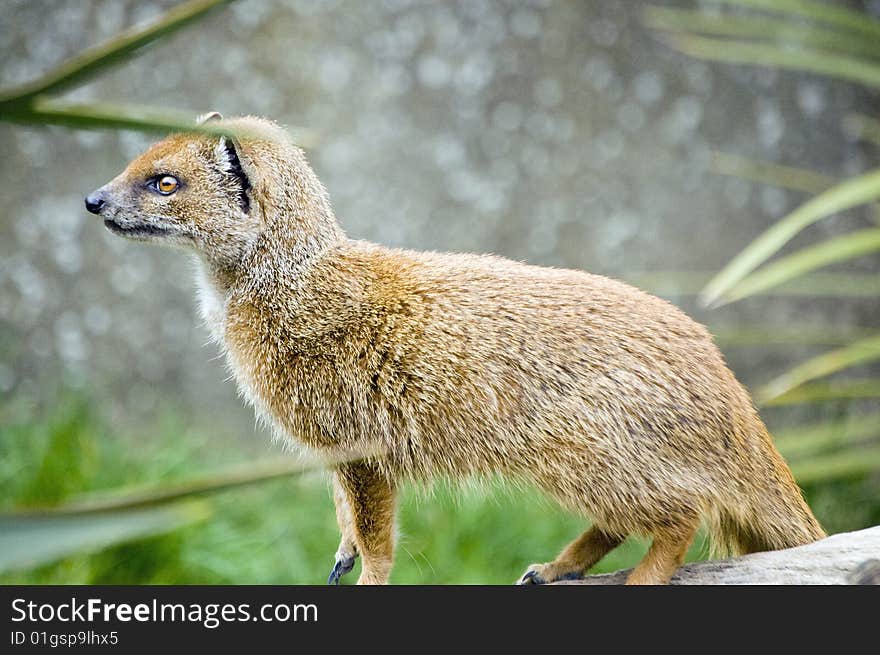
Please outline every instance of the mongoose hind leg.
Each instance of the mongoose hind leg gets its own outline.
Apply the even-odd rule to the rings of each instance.
[[[395,488],[390,480],[373,465],[363,462],[354,462],[340,465],[335,472],[337,515],[343,535],[340,549],[343,555],[343,562],[339,558],[340,551],[337,552],[337,563],[330,577],[330,581],[335,581],[353,566],[355,556],[359,554],[362,560],[362,570],[357,584],[386,584],[392,567],[394,543]]]
[[[699,525],[699,519],[692,521],[684,522],[676,526],[654,532],[652,543],[647,554],[633,570],[627,579],[626,585],[666,585],[674,573],[682,564]]]
[[[576,579],[581,577],[585,571],[597,563],[609,552],[619,545],[624,540],[616,535],[609,534],[594,526],[587,530],[579,537],[566,546],[553,562],[542,564],[531,564],[517,584],[541,584],[568,579]]]

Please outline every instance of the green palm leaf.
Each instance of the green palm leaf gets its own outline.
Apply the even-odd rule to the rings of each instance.
[[[796,427],[777,432],[773,438],[779,450],[787,457],[797,457],[818,451],[844,446],[870,438],[880,437],[880,415],[870,415],[830,422]]]
[[[203,501],[186,501],[151,507],[133,507],[101,512],[63,512],[47,514],[25,514],[0,516],[0,572],[28,568],[47,563],[70,555],[98,550],[131,540],[168,532],[207,518],[211,513],[210,505]]]
[[[169,10],[157,20],[147,25],[130,29],[104,43],[89,49],[69,59],[42,77],[21,87],[0,92],[0,120],[24,124],[43,125],[58,125],[81,129],[129,129],[152,132],[184,131],[235,136],[248,136],[210,123],[195,125],[195,113],[118,105],[71,103],[56,100],[48,96],[83,84],[95,75],[136,55],[146,46],[183,28],[233,0],[191,0]],[[315,144],[315,133],[295,128],[292,132],[297,143],[306,147]]]
[[[736,177],[758,183],[816,195],[834,186],[839,181],[834,178],[812,170],[789,166],[713,150],[711,168],[716,174]],[[857,138],[880,141],[880,123],[861,115],[851,114],[844,119],[844,129]],[[880,216],[880,205],[875,204],[872,208],[876,216]]]
[[[880,470],[880,448],[867,448],[865,449],[851,449],[835,454],[824,454],[803,461],[791,463],[791,469],[798,482],[803,485],[813,484],[833,480],[852,478],[873,474]]]
[[[876,329],[852,328],[845,331],[828,327],[787,323],[783,326],[745,325],[730,327],[722,325],[708,327],[718,343],[730,346],[811,346],[819,345],[832,346],[841,346],[876,333]]]
[[[211,504],[202,498],[219,492],[325,469],[325,463],[305,463],[289,457],[279,457],[238,466],[180,483],[90,495],[59,507],[21,510],[0,515],[0,571],[30,567],[74,554],[99,550],[107,546],[142,537],[171,531],[193,522],[207,518],[211,512]]]
[[[849,345],[815,357],[797,366],[776,378],[759,389],[755,395],[757,402],[762,404],[766,403],[791,391],[801,385],[857,365],[867,364],[875,361],[880,360],[880,336],[876,335],[858,341]]]
[[[833,77],[866,85],[871,87],[880,88],[880,64],[866,59],[829,53],[825,51],[808,48],[793,48],[763,43],[739,41],[704,37],[687,34],[664,34],[661,38],[667,45],[685,54],[706,60],[753,65],[800,71]]]
[[[767,185],[813,194],[821,193],[836,184],[837,180],[829,176],[810,170],[768,162],[717,151],[713,151],[711,166],[714,173],[721,175],[731,176]]]
[[[785,43],[803,48],[824,49],[870,57],[880,57],[880,43],[874,36],[840,32],[832,28],[803,23],[796,23],[786,19],[770,18],[766,16],[721,14],[661,7],[648,7],[643,14],[643,21],[653,29],[676,32],[687,32],[726,37],[735,37]]]
[[[760,293],[806,273],[833,263],[844,261],[880,250],[880,228],[870,228],[827,240],[780,259],[746,277],[730,288],[722,298],[714,303],[716,307]]]
[[[0,93],[0,105],[19,103],[40,95],[59,92],[82,84],[96,74],[112,66],[120,64],[153,42],[190,24],[221,5],[228,4],[232,0],[189,0],[167,11],[157,20],[145,26],[132,28],[99,45],[89,49],[66,61],[40,78],[19,88]]]
[[[827,2],[820,2],[813,0],[708,0],[711,2],[764,10],[776,13],[787,14],[831,25],[847,32],[876,38],[880,38],[880,22],[871,18],[862,12],[856,11]]]
[[[880,275],[868,273],[844,273],[817,271],[786,282],[778,286],[768,289],[764,293],[776,296],[815,297],[821,296],[839,298],[872,298],[880,296]],[[628,282],[654,294],[664,296],[687,296],[700,294],[712,276],[712,272],[688,271],[653,271],[630,274],[625,278]]]
[[[81,129],[128,129],[146,132],[165,133],[175,131],[243,137],[249,136],[240,129],[234,130],[212,121],[197,125],[194,113],[149,107],[98,103],[73,103],[38,97],[23,111],[12,110],[6,117],[7,121],[43,125],[49,124]],[[299,127],[287,127],[296,143],[305,148],[314,146],[318,141],[315,131]]]
[[[701,298],[705,305],[716,305],[720,298],[752,271],[774,254],[803,229],[827,216],[873,201],[880,197],[880,170],[875,170],[836,185],[812,199],[773,225],[735,257],[724,269],[709,282],[703,291]]]
[[[787,392],[766,401],[764,406],[779,406],[865,399],[880,398],[880,380],[868,378],[869,379],[850,379],[827,381],[820,381],[801,385]]]

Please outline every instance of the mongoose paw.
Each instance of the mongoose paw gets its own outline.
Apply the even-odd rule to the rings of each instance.
[[[545,580],[539,575],[537,571],[533,570],[529,570],[523,575],[517,583],[519,585],[536,585],[545,584]]]
[[[336,561],[327,581],[327,584],[331,584],[338,585],[340,578],[348,573],[354,568],[355,556],[351,555],[338,555]]]
[[[521,577],[517,583],[519,585],[540,585],[563,580],[574,580],[583,578],[583,572],[555,562],[546,564],[533,564],[529,566],[525,574]]]

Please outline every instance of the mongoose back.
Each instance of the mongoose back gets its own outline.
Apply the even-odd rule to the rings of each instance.
[[[253,116],[226,120],[214,113],[207,117],[237,137],[177,133],[158,143],[85,201],[113,233],[137,240],[181,246],[196,253],[201,311],[245,398],[278,433],[330,458],[355,457],[333,467],[334,497],[342,538],[329,582],[336,582],[362,557],[361,584],[387,583],[394,551],[395,494],[401,480],[500,474],[535,485],[566,507],[592,520],[592,526],[549,563],[531,565],[520,582],[541,583],[580,576],[631,533],[652,537],[651,549],[628,577],[629,584],[667,583],[681,562],[702,519],[718,550],[748,552],[797,546],[825,536],[746,393],[725,364],[708,331],[671,304],[618,281],[578,271],[538,267],[486,255],[428,253],[394,249],[347,238],[334,217],[326,191],[284,129]]]

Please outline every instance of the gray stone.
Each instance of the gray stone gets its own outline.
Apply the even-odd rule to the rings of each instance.
[[[730,559],[692,563],[681,567],[670,581],[674,585],[713,585],[717,584],[800,585],[867,584],[880,582],[880,525],[863,530],[837,534],[811,544],[785,550],[756,553]],[[583,580],[559,582],[555,584],[622,584],[630,571],[626,570],[608,574],[586,576]]]

